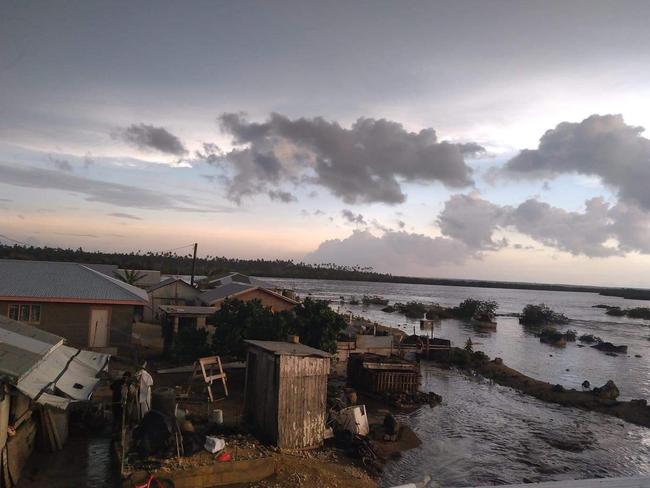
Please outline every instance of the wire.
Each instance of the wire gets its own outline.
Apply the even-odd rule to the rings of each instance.
[[[163,253],[170,252],[194,246],[194,242],[190,244],[186,245],[171,249],[163,251],[158,251],[159,253]]]
[[[0,234],[0,238],[3,238],[9,241],[25,246],[29,246],[30,245],[21,241],[16,240],[12,238],[2,234]]]

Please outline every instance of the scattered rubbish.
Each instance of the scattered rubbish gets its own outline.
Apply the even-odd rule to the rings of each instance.
[[[216,457],[216,460],[219,462],[225,462],[230,461],[232,460],[232,456],[228,452],[224,452],[222,453]]]
[[[224,449],[225,445],[225,440],[217,437],[211,436],[206,436],[204,448],[209,452],[214,454]]]
[[[334,422],[336,422],[338,428],[342,430],[346,430],[356,435],[366,436],[369,432],[369,424],[365,405],[357,405],[344,408],[337,412],[332,410],[331,415]]]

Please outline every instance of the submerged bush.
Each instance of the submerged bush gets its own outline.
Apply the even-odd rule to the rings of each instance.
[[[482,300],[467,298],[452,310],[455,316],[462,319],[470,319],[475,316],[486,316],[490,318],[494,318],[497,308],[498,310],[498,305],[496,301]]]
[[[601,338],[597,336],[595,336],[591,334],[584,334],[579,337],[579,341],[582,342],[590,344],[603,342]]]
[[[630,309],[629,308],[626,312],[627,316],[631,318],[636,318],[650,320],[650,308],[638,307]]]
[[[362,299],[363,306],[364,305],[380,305],[384,306],[388,305],[389,301],[380,296],[374,296],[364,295]]]
[[[418,302],[407,302],[406,304],[400,303],[395,303],[394,308],[399,312],[403,314],[408,318],[423,318],[428,311],[428,307],[422,303]]]
[[[562,314],[555,312],[544,304],[535,305],[529,304],[524,307],[521,316],[519,320],[522,325],[531,326],[540,326],[560,324],[565,324],[569,322],[568,318]]]
[[[622,309],[619,307],[611,307],[607,309],[606,313],[607,315],[620,317],[626,315],[626,311]]]

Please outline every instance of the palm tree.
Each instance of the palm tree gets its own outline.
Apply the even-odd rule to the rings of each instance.
[[[125,270],[119,270],[114,272],[114,276],[124,282],[130,285],[136,286],[139,281],[145,277],[145,275],[136,270],[123,269]]]

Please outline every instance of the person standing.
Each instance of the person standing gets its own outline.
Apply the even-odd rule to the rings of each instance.
[[[144,417],[147,412],[151,409],[151,392],[153,384],[153,378],[146,370],[146,361],[142,366],[140,370],[136,373],[136,377],[138,386],[138,416],[140,420]]]

